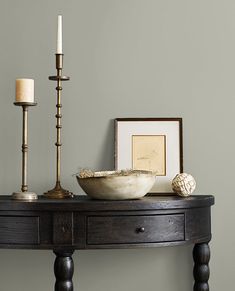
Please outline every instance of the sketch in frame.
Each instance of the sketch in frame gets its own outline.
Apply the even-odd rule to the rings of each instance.
[[[132,168],[138,170],[147,170],[155,172],[157,176],[166,176],[166,135],[132,135]]]
[[[153,194],[173,194],[171,187],[171,182],[175,175],[183,171],[182,121],[182,118],[117,118],[115,121],[115,166],[116,170],[127,169],[150,170],[156,172],[156,182],[151,192]]]

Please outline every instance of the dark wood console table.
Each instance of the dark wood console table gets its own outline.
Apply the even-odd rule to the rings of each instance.
[[[120,201],[103,201],[91,200],[85,196],[78,196],[72,199],[64,200],[50,200],[42,198],[34,202],[13,201],[10,196],[0,196],[0,248],[25,249],[52,249],[56,256],[54,271],[56,279],[55,291],[73,291],[72,275],[74,270],[72,256],[74,250],[92,249],[152,247],[181,245],[189,243],[194,244],[193,254],[194,262],[193,272],[195,281],[194,291],[208,291],[209,267],[210,252],[208,244],[211,239],[211,218],[210,209],[214,202],[214,196],[192,196],[188,198],[182,198],[175,196],[147,196],[140,200]]]

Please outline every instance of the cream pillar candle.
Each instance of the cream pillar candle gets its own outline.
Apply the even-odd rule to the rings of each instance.
[[[16,79],[16,94],[15,98],[16,102],[28,102],[33,103],[34,101],[34,80],[32,79]]]
[[[57,34],[57,49],[56,53],[58,54],[62,54],[62,15],[58,15],[58,25],[57,29],[58,27]]]

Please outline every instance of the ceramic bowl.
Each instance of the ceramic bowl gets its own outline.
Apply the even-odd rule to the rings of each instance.
[[[155,183],[156,177],[154,173],[149,171],[142,171],[134,170],[129,173],[123,175],[116,171],[112,171],[94,172],[94,177],[88,177],[82,178],[77,175],[77,180],[79,184],[86,194],[92,198],[97,199],[112,200],[116,200],[137,199],[142,197],[146,195],[151,189]]]

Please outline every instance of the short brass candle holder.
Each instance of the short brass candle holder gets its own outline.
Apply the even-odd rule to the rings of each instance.
[[[15,102],[14,105],[19,106],[21,106],[23,111],[23,124],[22,145],[22,182],[21,191],[12,193],[12,199],[19,200],[29,200],[29,201],[37,199],[37,194],[28,191],[27,177],[27,173],[28,153],[28,108],[32,106],[36,106],[37,104],[38,103],[30,102]]]
[[[56,81],[57,83],[57,88],[56,86],[57,94],[57,105],[56,103],[57,112],[55,116],[57,120],[56,128],[57,130],[57,140],[55,144],[56,146],[56,183],[54,188],[43,194],[48,198],[55,199],[60,199],[69,198],[73,197],[73,193],[61,187],[61,145],[62,147],[61,138],[61,128],[62,130],[61,117],[62,119],[61,108],[62,106],[61,101],[62,81],[68,81],[70,78],[66,76],[62,76],[63,60],[63,54],[55,54],[56,58],[56,63],[57,75],[55,76],[49,76],[49,80]]]

